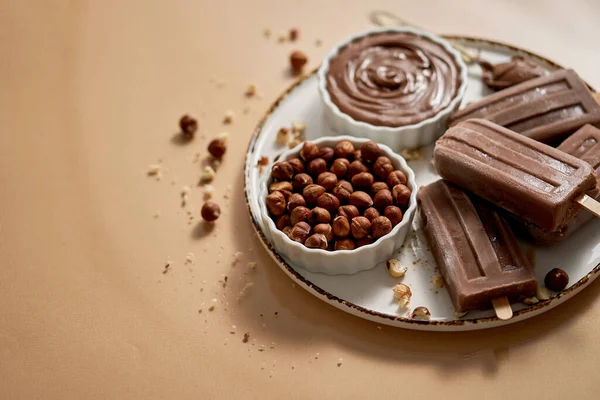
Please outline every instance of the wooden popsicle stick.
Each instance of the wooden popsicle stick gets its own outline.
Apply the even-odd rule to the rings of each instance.
[[[598,217],[600,217],[600,203],[591,197],[590,197],[586,194],[583,195],[583,196],[576,200],[579,204],[585,208],[593,214]]]
[[[499,297],[501,298],[492,299],[492,303],[497,317],[502,320],[506,320],[510,319],[513,315],[512,309],[509,302],[507,297]]]

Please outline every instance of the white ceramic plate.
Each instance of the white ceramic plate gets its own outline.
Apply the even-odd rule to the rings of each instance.
[[[413,231],[408,235],[404,247],[397,253],[397,258],[410,268],[403,279],[391,278],[383,264],[370,270],[347,276],[331,276],[307,271],[282,258],[276,251],[264,233],[264,228],[260,215],[258,199],[260,175],[257,163],[262,156],[267,156],[271,162],[287,148],[275,145],[276,132],[283,126],[290,126],[293,121],[304,121],[307,125],[306,140],[335,134],[323,124],[323,110],[318,91],[317,77],[314,72],[293,85],[276,101],[256,127],[248,148],[245,167],[245,191],[251,220],[261,241],[278,266],[299,285],[327,303],[351,314],[383,324],[418,330],[457,331],[482,329],[509,324],[529,318],[551,309],[575,295],[597,277],[600,270],[600,219],[590,222],[558,246],[535,248],[535,269],[538,280],[542,283],[546,273],[557,266],[569,273],[570,283],[565,290],[550,299],[531,306],[520,303],[513,304],[514,317],[506,322],[496,318],[493,311],[472,311],[460,318],[456,317],[453,307],[445,288],[436,289],[430,280],[435,273],[436,265],[431,253],[427,249],[427,243],[420,229],[420,217],[413,220]],[[506,61],[514,54],[524,54],[533,59],[549,70],[560,68],[557,64],[529,52],[507,45],[487,40],[462,37],[445,37],[480,53],[482,58],[494,63]],[[490,92],[480,79],[480,67],[472,64],[469,68],[467,91],[463,103],[479,99]],[[432,145],[425,149],[426,157],[424,161],[415,161],[408,163],[415,171],[418,185],[424,185],[438,179],[430,162]],[[399,280],[410,286],[413,293],[409,309],[400,309],[395,302],[392,289]],[[410,311],[416,306],[425,306],[431,311],[431,319],[427,321],[409,319]],[[531,254],[531,245],[524,243],[525,250]]]

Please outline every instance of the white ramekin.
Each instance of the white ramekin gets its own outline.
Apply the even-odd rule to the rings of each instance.
[[[390,233],[380,238],[374,243],[352,250],[343,250],[331,251],[308,248],[301,244],[291,240],[288,236],[276,228],[275,223],[268,213],[265,201],[271,181],[270,174],[266,174],[261,183],[259,194],[259,200],[261,215],[267,236],[271,239],[278,253],[288,260],[295,266],[299,266],[307,270],[331,275],[346,274],[352,274],[365,270],[371,269],[379,263],[387,260],[403,245],[406,235],[410,231],[413,217],[416,209],[416,203],[417,187],[413,170],[408,166],[404,158],[394,153],[388,146],[380,145],[383,154],[391,159],[394,168],[405,172],[407,179],[407,185],[412,191],[408,207],[404,213],[402,221],[392,229]],[[316,145],[333,147],[337,143],[343,140],[351,141],[357,148],[369,140],[347,136],[336,136],[334,137],[322,137],[313,141]],[[285,160],[299,154],[302,144],[280,155],[279,160]]]
[[[341,134],[363,137],[388,146],[397,151],[407,148],[414,148],[430,144],[439,138],[446,129],[447,121],[450,116],[459,106],[465,93],[467,84],[467,67],[460,55],[446,40],[434,35],[410,28],[402,28],[386,27],[366,31],[352,36],[347,40],[337,44],[324,59],[318,71],[319,87],[320,96],[324,104],[324,115],[326,123],[335,131]],[[377,126],[364,122],[356,120],[341,111],[332,101],[327,88],[327,74],[330,62],[347,45],[363,37],[386,32],[411,33],[424,37],[440,45],[451,54],[459,69],[461,83],[455,96],[447,107],[434,116],[416,124],[399,127],[391,127]]]

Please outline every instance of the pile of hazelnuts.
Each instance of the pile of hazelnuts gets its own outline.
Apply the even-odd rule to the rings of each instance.
[[[401,222],[411,196],[411,191],[407,186],[407,178],[404,172],[394,168],[390,159],[383,155],[378,145],[372,141],[365,142],[358,150],[350,141],[341,141],[333,147],[320,147],[311,142],[304,142],[298,157],[274,163],[271,173],[272,181],[266,201],[266,206],[277,227],[291,239],[310,248],[333,250],[352,250],[372,243],[391,232],[392,228]]]

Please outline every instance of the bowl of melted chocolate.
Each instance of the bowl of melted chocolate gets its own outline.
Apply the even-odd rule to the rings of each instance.
[[[335,47],[319,69],[319,89],[325,105],[325,117],[332,128],[340,133],[369,138],[387,144],[396,149],[430,144],[443,134],[448,117],[458,107],[466,89],[466,66],[457,51],[446,41],[436,36],[408,28],[386,28],[369,31],[355,36]]]

